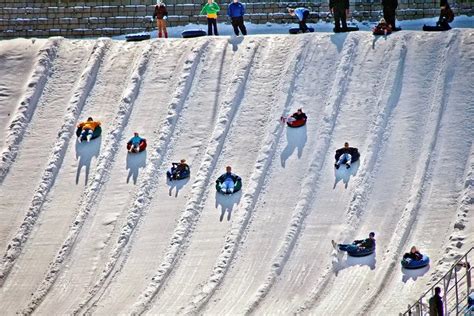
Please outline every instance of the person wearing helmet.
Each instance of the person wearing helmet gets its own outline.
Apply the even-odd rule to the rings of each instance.
[[[134,136],[131,138],[127,144],[129,144],[130,145],[129,152],[138,152],[140,149],[140,145],[145,139],[141,137],[140,137],[138,132],[134,132]]]
[[[233,193],[239,189],[240,189],[241,183],[241,177],[233,173],[232,174],[232,170],[231,166],[227,166],[226,169],[226,173],[222,174],[216,181],[216,188],[217,190],[223,192],[221,193],[229,194]]]
[[[94,131],[97,127],[101,125],[101,121],[94,121],[92,117],[88,117],[87,121],[79,123],[77,127],[81,129],[81,132],[79,138],[78,136],[78,141],[81,142],[85,138],[89,143],[91,139]]]
[[[355,240],[350,244],[338,244],[333,240],[332,239],[332,243],[335,249],[338,249],[342,251],[346,251],[351,252],[363,249],[371,249],[375,247],[375,234],[374,232],[370,232],[368,238],[359,240]]]

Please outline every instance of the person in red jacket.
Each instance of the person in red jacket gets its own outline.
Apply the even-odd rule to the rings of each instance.
[[[160,38],[164,35],[165,38],[168,38],[168,35],[166,25],[166,21],[168,16],[168,12],[164,3],[158,2],[156,6],[154,11],[153,18],[157,17],[155,18],[157,19],[158,37]]]

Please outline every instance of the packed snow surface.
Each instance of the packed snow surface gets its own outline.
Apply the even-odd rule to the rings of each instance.
[[[269,35],[159,40],[131,43],[111,40],[19,39],[0,42],[0,139],[2,143],[0,167],[0,300],[3,314],[27,313],[50,314],[188,314],[230,315],[247,313],[338,315],[397,314],[421,295],[456,259],[474,244],[473,206],[474,194],[474,30],[456,29],[430,33],[402,31],[383,38],[367,32],[340,34]],[[335,253],[330,241],[347,242],[366,237],[370,231],[376,232],[376,254],[358,260]],[[243,180],[243,191],[226,196],[215,193],[214,182],[228,164]],[[413,244],[432,258],[430,268],[408,273],[399,265],[400,258]],[[77,143],[74,126],[90,116],[102,122],[103,136],[89,142]],[[362,158],[350,168],[334,169],[334,151],[346,141],[359,149]],[[185,158],[191,167],[190,179],[168,182],[165,175],[172,162]],[[306,127],[291,129],[280,123],[280,116],[289,114],[302,107],[309,117]],[[147,151],[137,154],[127,154],[126,143],[135,131],[148,140]]]

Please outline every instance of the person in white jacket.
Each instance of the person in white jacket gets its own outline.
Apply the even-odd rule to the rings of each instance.
[[[306,24],[307,19],[309,16],[310,12],[307,8],[300,7],[295,9],[291,8],[288,8],[288,11],[291,16],[296,16],[299,22],[299,27],[301,32],[304,33],[308,31],[308,27]]]

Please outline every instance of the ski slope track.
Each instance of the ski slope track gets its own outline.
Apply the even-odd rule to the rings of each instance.
[[[200,49],[194,50],[185,62],[187,66],[181,78],[183,84],[178,86],[182,87],[182,90],[178,90],[169,107],[167,118],[163,125],[162,130],[158,146],[155,152],[154,163],[149,166],[145,176],[150,179],[155,176],[158,165],[162,160],[170,141],[177,120],[184,104],[195,76],[195,72],[197,65],[201,59],[201,55],[210,42],[205,42]],[[137,224],[141,214],[151,198],[149,195],[150,189],[146,177],[142,183],[144,187],[138,192],[132,207],[127,218],[127,222],[122,229],[120,236],[114,249],[110,260],[104,269],[101,277],[90,292],[90,296],[86,299],[74,313],[78,313],[85,308],[86,312],[90,303],[101,289],[104,284],[111,275]]]
[[[446,32],[427,33],[403,31],[384,37],[361,31],[344,34],[261,35],[240,37],[205,37],[193,39],[155,39],[134,44],[107,39],[71,40],[60,38],[0,41],[0,60],[8,66],[0,70],[0,119],[1,154],[0,167],[0,245],[4,251],[0,263],[0,300],[3,314],[76,314],[85,315],[136,314],[225,315],[257,314],[366,315],[399,314],[440,278],[457,258],[474,245],[474,123],[474,30],[454,29]],[[350,258],[334,250],[329,241],[347,242],[365,237],[369,231],[376,231],[377,253],[366,258]],[[228,164],[243,179],[242,191],[228,196],[215,193],[214,182]],[[414,244],[432,258],[428,269],[407,273],[399,264],[402,255]],[[88,143],[76,143],[75,125],[90,116],[102,121],[103,136]],[[346,141],[360,150],[360,160],[349,168],[334,169],[334,151]],[[185,157],[191,168],[190,179],[167,182],[166,173],[171,163]],[[278,120],[301,107],[309,115],[306,127],[290,129]],[[147,151],[131,155],[123,149],[135,130],[148,140]]]
[[[84,104],[86,98],[94,82],[106,45],[102,42],[98,42],[89,60],[89,65],[82,74],[73,97],[66,111],[69,114],[64,118],[64,122],[61,128],[58,132],[58,138],[45,169],[39,185],[34,194],[33,199],[18,232],[8,246],[7,250],[2,259],[0,271],[0,286],[4,282],[14,264],[16,258],[20,255],[22,248],[35,224],[45,200],[53,184],[58,171],[61,166],[67,145],[71,137],[75,132],[75,124]]]
[[[38,58],[32,74],[27,84],[27,88],[22,99],[10,124],[8,133],[1,156],[0,167],[0,183],[1,185],[11,165],[15,159],[18,148],[27,126],[35,110],[42,92],[44,88],[53,63],[56,56],[57,50],[61,40],[59,39],[52,39],[47,41],[38,53]]]

